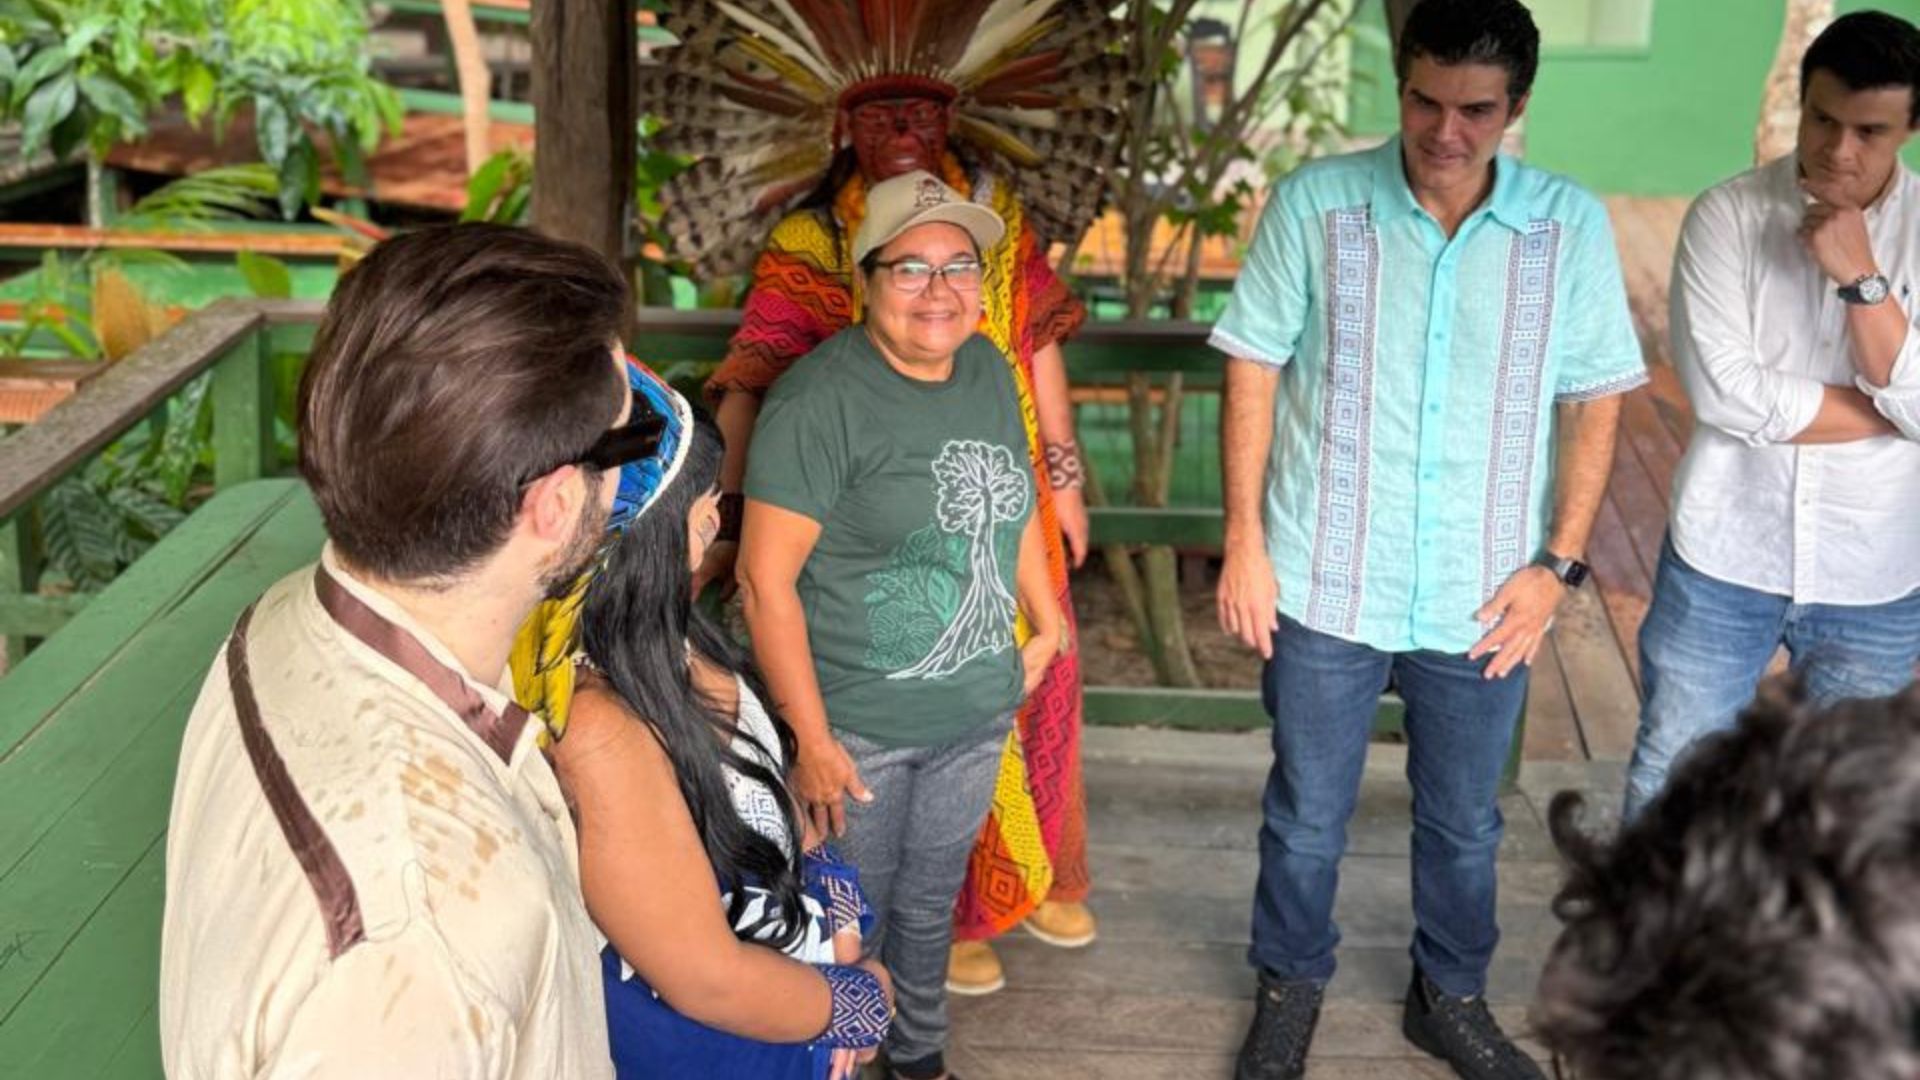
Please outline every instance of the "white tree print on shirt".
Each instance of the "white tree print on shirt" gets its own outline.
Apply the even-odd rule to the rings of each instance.
[[[955,615],[925,657],[911,667],[887,676],[891,679],[938,679],[947,677],[978,656],[997,653],[1014,645],[1015,601],[1000,578],[997,545],[999,526],[1017,519],[1026,511],[1030,496],[1028,468],[1007,447],[974,440],[948,441],[932,465],[936,486],[935,516],[942,531],[966,538],[968,582]]]

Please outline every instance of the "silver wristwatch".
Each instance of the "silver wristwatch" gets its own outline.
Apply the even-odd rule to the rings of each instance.
[[[1850,304],[1859,305],[1875,305],[1884,301],[1890,293],[1890,283],[1884,275],[1876,273],[1862,276],[1850,285],[1839,287],[1836,292],[1842,300]]]

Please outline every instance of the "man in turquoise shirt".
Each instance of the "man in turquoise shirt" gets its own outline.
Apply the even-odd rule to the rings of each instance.
[[[1495,855],[1503,827],[1495,797],[1534,658],[1563,595],[1586,575],[1582,558],[1611,462],[1621,394],[1647,379],[1604,208],[1575,184],[1497,154],[1502,133],[1521,116],[1537,65],[1538,31],[1518,0],[1427,0],[1413,9],[1396,48],[1402,132],[1379,148],[1307,164],[1272,190],[1249,257],[1211,341],[1228,355],[1223,443],[1227,538],[1218,605],[1223,626],[1266,657],[1262,694],[1274,721],[1250,959],[1260,972],[1258,1009],[1238,1062],[1243,1079],[1300,1076],[1338,938],[1330,911],[1377,697],[1391,676],[1404,700],[1413,795],[1414,972],[1403,1023],[1408,1038],[1470,1079],[1542,1076],[1494,1024],[1483,997],[1495,941]]]

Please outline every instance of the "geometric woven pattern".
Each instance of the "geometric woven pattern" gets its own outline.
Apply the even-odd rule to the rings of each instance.
[[[863,968],[838,964],[818,966],[830,987],[831,1013],[827,1030],[813,1042],[839,1048],[865,1049],[877,1046],[884,1039],[891,1022],[891,1008],[886,994],[875,974]]]
[[[1379,246],[1367,208],[1335,210],[1326,215],[1327,363],[1313,565],[1316,569],[1308,600],[1309,626],[1336,634],[1352,635],[1359,619],[1366,548]]]
[[[1541,418],[1543,377],[1553,321],[1557,258],[1561,230],[1558,221],[1535,220],[1511,241],[1500,357],[1491,417],[1484,520],[1482,594],[1489,597],[1532,555],[1527,540],[1534,463]]]

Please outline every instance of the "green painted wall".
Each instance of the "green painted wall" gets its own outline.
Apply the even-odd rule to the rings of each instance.
[[[1527,158],[1536,165],[1573,176],[1595,190],[1612,194],[1691,195],[1749,166],[1761,86],[1777,45],[1784,9],[1779,0],[1654,0],[1651,46],[1646,50],[1546,48],[1526,125]],[[1383,46],[1362,45],[1372,34],[1362,34],[1353,49],[1356,78],[1351,95],[1354,129],[1364,135],[1395,129],[1392,70]],[[1920,23],[1920,0],[1838,0],[1839,12],[1879,8]],[[1370,26],[1385,27],[1379,0],[1366,0],[1361,17]],[[1920,168],[1920,139],[1915,140],[1906,157]]]

